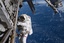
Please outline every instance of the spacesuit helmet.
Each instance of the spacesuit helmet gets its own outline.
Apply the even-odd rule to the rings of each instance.
[[[18,21],[24,21],[25,20],[24,16],[19,16]]]
[[[24,17],[25,22],[27,19],[28,14],[27,16],[27,14],[23,14],[19,16],[21,17],[19,18]]]
[[[21,20],[23,19],[23,21],[27,21],[32,18],[26,14],[21,14],[18,19]]]

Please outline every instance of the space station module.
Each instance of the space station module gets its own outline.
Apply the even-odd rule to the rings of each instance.
[[[3,37],[7,30],[7,24],[0,19],[0,39],[1,41]]]

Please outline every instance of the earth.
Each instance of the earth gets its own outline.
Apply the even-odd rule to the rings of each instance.
[[[59,12],[60,13],[55,14],[53,11],[47,4],[44,0],[40,0],[42,1],[40,1],[35,2],[34,0],[34,5],[36,10],[34,14],[30,11],[32,10],[30,9],[28,4],[26,3],[28,2],[24,2],[23,5],[23,7],[19,9],[19,16],[22,14],[26,14],[30,16],[31,16],[32,24],[33,34],[30,36],[28,36],[27,41],[27,43],[64,43],[64,4],[63,7],[59,8],[61,7],[58,8]],[[17,37],[16,39],[17,41],[15,42],[20,43]],[[64,2],[64,1],[63,0],[63,2]]]

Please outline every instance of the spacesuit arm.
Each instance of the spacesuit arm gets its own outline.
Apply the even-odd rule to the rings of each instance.
[[[18,22],[17,25],[24,26],[26,26],[26,23],[20,22]]]

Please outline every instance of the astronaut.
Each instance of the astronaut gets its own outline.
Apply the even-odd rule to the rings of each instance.
[[[26,40],[28,36],[29,33],[29,35],[33,34],[33,32],[31,22],[31,17],[25,14],[23,14],[18,18],[18,22],[17,25],[19,32],[20,30],[20,35],[19,40],[20,38],[21,43],[26,43]]]

